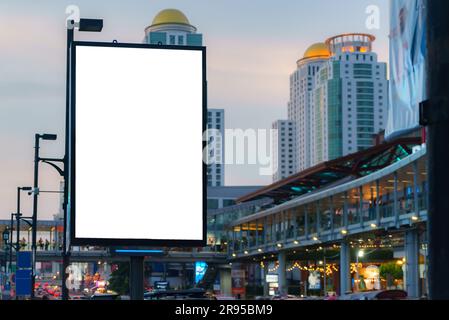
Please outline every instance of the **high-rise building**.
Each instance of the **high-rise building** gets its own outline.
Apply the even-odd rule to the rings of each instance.
[[[296,161],[295,172],[299,172],[325,161],[330,160],[371,147],[374,143],[373,136],[385,128],[388,105],[388,91],[387,68],[386,63],[378,62],[377,54],[371,50],[375,37],[371,35],[355,33],[335,36],[329,39],[324,43],[317,43],[307,49],[302,59],[298,60],[296,70],[290,77],[290,100],[288,104],[288,120],[295,122],[296,138],[295,157]],[[277,154],[273,153],[273,162],[282,157],[283,150],[278,148]],[[279,179],[281,175],[274,174],[274,178]]]
[[[166,9],[159,12],[154,18],[150,26],[145,29],[145,37],[144,42],[150,44],[189,46],[203,46],[202,34],[197,33],[197,28],[191,24],[189,20],[184,13],[176,9]],[[208,129],[213,129],[207,136],[208,142],[207,155],[209,163],[207,169],[208,186],[224,186],[224,109],[208,109],[207,122]]]
[[[208,138],[208,161],[207,172],[208,186],[224,186],[224,114],[224,109],[208,109],[207,127],[208,131],[207,140]]]
[[[373,35],[361,34],[348,34],[330,38],[326,41],[331,53],[331,58],[325,62],[315,77],[315,87],[313,92],[314,118],[312,118],[312,136],[314,140],[312,144],[312,165],[359,151],[372,147],[374,143],[374,135],[385,129],[387,120],[388,108],[388,94],[387,63],[378,62],[377,54],[372,51],[372,44],[375,39]]]
[[[144,42],[150,44],[173,45],[202,46],[202,34],[197,33],[197,28],[191,24],[185,14],[176,9],[166,9],[159,12],[154,18],[151,25],[145,29],[145,37]]]
[[[290,100],[288,104],[288,119],[296,123],[296,137],[295,156],[296,160],[294,173],[304,170],[312,165],[311,154],[313,148],[312,144],[313,140],[313,129],[311,120],[313,113],[313,102],[312,98],[315,86],[315,76],[320,69],[330,56],[330,52],[326,43],[316,43],[309,47],[302,58],[297,61],[297,68],[294,73],[290,76]]]
[[[283,120],[278,120],[273,123],[272,128],[274,131],[272,144],[273,148],[272,152],[273,156],[273,166],[275,169],[273,176],[273,181],[281,180],[295,173],[297,164],[296,157],[296,131],[295,129],[296,125],[295,121]]]

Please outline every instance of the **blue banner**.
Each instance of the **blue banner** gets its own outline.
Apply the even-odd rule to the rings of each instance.
[[[26,296],[31,295],[31,270],[17,270],[16,275],[16,280],[15,278],[16,284],[16,295],[19,296]]]
[[[32,264],[32,252],[30,251],[19,251],[18,253],[17,264],[17,268],[22,269],[30,269]]]

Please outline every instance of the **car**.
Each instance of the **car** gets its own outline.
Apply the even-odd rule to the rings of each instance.
[[[208,300],[212,299],[208,297],[205,290],[200,288],[193,288],[195,289],[181,290],[165,290],[148,292],[144,293],[144,300]]]
[[[83,295],[70,295],[69,299],[72,300],[86,300],[89,298]]]
[[[403,300],[407,299],[407,292],[403,290],[379,290],[377,291],[370,291],[347,294],[340,297],[339,300]]]
[[[94,293],[90,298],[90,300],[119,300],[120,296],[119,294],[115,293]]]

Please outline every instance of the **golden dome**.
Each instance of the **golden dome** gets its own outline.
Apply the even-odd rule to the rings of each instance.
[[[174,9],[167,9],[160,11],[154,18],[151,25],[172,24],[179,24],[190,25],[190,23],[187,17],[180,10]]]
[[[331,55],[331,53],[328,46],[324,43],[316,43],[312,45],[305,51],[303,58],[303,59],[316,58],[320,57],[325,58],[329,58]]]

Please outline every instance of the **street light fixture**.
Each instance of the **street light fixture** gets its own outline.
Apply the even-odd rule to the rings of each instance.
[[[2,236],[3,242],[4,240],[5,244],[8,244],[9,238],[10,236],[8,228],[6,228],[3,232]]]
[[[364,250],[359,250],[357,255],[359,259],[360,258],[363,258],[365,254]]]
[[[46,140],[53,141],[57,140],[57,135],[55,134],[41,134],[43,135],[39,135],[42,140]]]
[[[82,32],[101,32],[103,28],[103,20],[101,19],[88,19],[82,18],[84,19],[80,19],[79,24],[79,28],[78,30]]]

